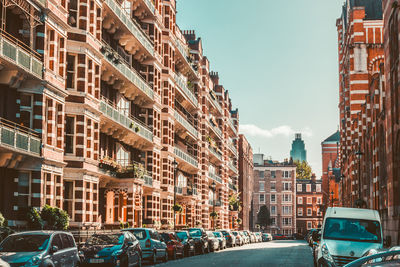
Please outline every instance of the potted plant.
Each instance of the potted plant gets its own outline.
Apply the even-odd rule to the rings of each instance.
[[[242,219],[241,218],[237,218],[236,220],[237,224],[241,224],[242,223]]]
[[[218,213],[214,211],[215,212],[211,212],[210,215],[210,217],[215,218],[213,219],[218,218]]]
[[[172,208],[175,212],[181,213],[183,211],[183,207],[179,204],[175,204]]]

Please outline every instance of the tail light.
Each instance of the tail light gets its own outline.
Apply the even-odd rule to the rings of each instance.
[[[150,239],[147,239],[145,243],[145,247],[148,248],[152,247],[151,246],[151,242]]]

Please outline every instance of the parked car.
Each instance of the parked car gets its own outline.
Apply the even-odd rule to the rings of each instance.
[[[195,243],[196,253],[202,254],[207,253],[210,251],[209,247],[208,236],[206,232],[203,228],[189,228],[188,230],[191,237],[194,239]]]
[[[188,257],[189,256],[196,255],[195,245],[195,241],[194,240],[190,235],[188,231],[176,231],[176,234],[177,236],[184,246],[184,256]]]
[[[129,228],[122,231],[127,231],[132,233],[138,240],[140,244],[142,251],[142,260],[149,260],[151,263],[156,264],[159,258],[166,262],[168,261],[168,255],[167,246],[160,234],[156,230],[148,228]]]
[[[262,242],[262,233],[260,232],[256,232],[254,233],[256,237],[256,242]]]
[[[315,242],[319,242],[318,249],[317,266],[334,265],[344,265],[361,257],[368,251],[372,249],[380,250],[383,246],[383,242],[380,216],[377,210],[334,207],[329,207],[326,212],[320,236],[315,230],[312,237]]]
[[[262,236],[262,241],[265,242],[272,241],[273,239],[272,235],[268,233],[263,233]]]
[[[307,234],[306,236],[306,240],[308,243],[311,248],[313,244],[313,240],[312,236],[314,232],[318,231],[318,229],[312,228],[314,229],[310,229]]]
[[[6,262],[4,261],[0,258],[0,267],[10,267],[10,265]]]
[[[398,246],[397,248],[384,251],[377,250],[376,249],[374,253],[369,253],[363,257],[360,258],[345,265],[345,267],[351,267],[372,266],[387,267],[400,266],[400,249]]]
[[[219,242],[219,240],[215,237],[213,232],[211,231],[207,231],[206,233],[208,237],[209,246],[210,252],[218,251],[220,247]]]
[[[242,246],[244,244],[244,240],[242,236],[240,235],[238,231],[232,231],[231,233],[232,233],[234,237],[235,235],[236,246]]]
[[[221,230],[221,232],[224,236],[226,241],[226,245],[230,247],[232,247],[236,246],[236,236],[230,231],[232,230]]]
[[[318,266],[317,265],[317,258],[319,245],[319,241],[315,241],[313,239],[312,251],[313,253],[313,257],[314,267]],[[321,229],[320,229],[317,231],[317,235],[321,235]]]
[[[79,252],[83,257],[82,263],[87,264],[111,264],[114,266],[141,266],[142,256],[142,251],[139,242],[133,234],[129,232],[119,232],[115,233],[103,233],[95,234],[88,238],[86,242],[79,247]]]
[[[248,236],[242,231],[237,232],[242,236],[244,242],[242,243],[247,244],[251,243],[250,242],[250,240],[249,236]]]
[[[177,236],[176,236],[175,232],[162,232],[160,233],[165,243],[166,243],[169,256],[169,258],[176,260],[178,256],[182,257],[183,259],[184,255],[184,246]]]
[[[288,237],[282,234],[274,234],[273,236],[273,240],[286,240],[287,238]]]
[[[30,232],[24,232],[11,234],[0,243],[0,258],[12,266],[55,266],[62,258],[65,262],[65,266],[77,266],[80,264],[78,252],[73,236],[69,233],[56,231],[34,231]]]
[[[255,233],[251,232],[247,232],[249,233],[250,243],[256,243],[257,241],[257,237],[256,239]]]
[[[213,233],[216,239],[217,238],[219,241],[219,247],[222,251],[222,249],[226,249],[227,245],[226,244],[226,240],[223,234],[221,233],[223,232],[215,231]]]

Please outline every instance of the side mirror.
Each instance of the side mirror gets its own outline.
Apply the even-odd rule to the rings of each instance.
[[[52,246],[50,250],[51,253],[55,253],[59,250],[57,246]]]
[[[134,244],[134,243],[130,241],[127,243],[128,247],[135,245]]]
[[[315,230],[312,234],[312,238],[314,242],[319,242],[321,237],[321,234],[316,231]]]

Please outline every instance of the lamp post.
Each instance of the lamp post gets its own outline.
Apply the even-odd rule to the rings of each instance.
[[[363,153],[359,147],[358,151],[355,153],[358,158],[358,199],[355,204],[357,206],[360,208],[361,208],[362,204],[361,185],[361,157],[363,154]]]
[[[334,200],[333,195],[334,197],[334,193],[332,190],[330,194],[331,194],[331,204],[333,208],[334,204],[333,202]]]
[[[215,215],[215,197],[216,185],[214,181],[213,181],[210,187],[213,192],[213,215]],[[215,216],[213,216],[213,227],[215,231]]]
[[[174,223],[173,225],[175,231],[176,228],[176,213],[175,209],[176,201],[176,172],[178,164],[174,158],[173,166],[174,170],[174,205],[173,209],[174,219]]]

